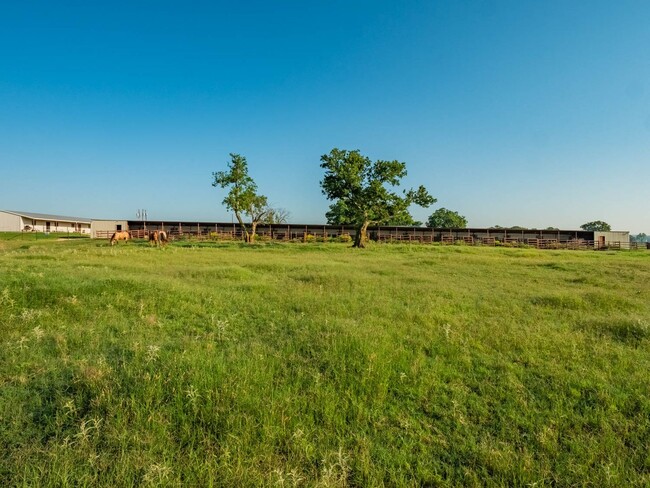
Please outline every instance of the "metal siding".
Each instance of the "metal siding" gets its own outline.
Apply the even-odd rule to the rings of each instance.
[[[122,230],[129,230],[128,221],[124,220],[92,220],[90,227],[91,231],[91,237],[96,239],[98,231],[105,232],[113,232],[117,230],[117,225],[122,225]]]
[[[0,231],[5,232],[19,232],[21,229],[21,220],[20,216],[1,211],[0,212]]]
[[[598,232],[594,232],[594,240],[598,241],[599,237],[605,237],[605,242],[620,242],[622,245],[625,244],[629,245],[630,240],[629,231],[616,231],[602,232],[596,231]]]

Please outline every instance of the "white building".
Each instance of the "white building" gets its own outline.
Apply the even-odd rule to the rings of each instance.
[[[16,232],[27,231],[46,232],[69,233],[73,232],[86,234],[90,234],[91,223],[91,219],[56,215],[4,210],[0,210],[0,232]]]

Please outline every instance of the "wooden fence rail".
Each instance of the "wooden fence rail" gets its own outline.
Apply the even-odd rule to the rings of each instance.
[[[380,230],[369,233],[371,239],[380,242],[439,243],[449,245],[455,244],[492,246],[501,245],[510,247],[525,246],[541,249],[564,249],[577,250],[590,249],[603,250],[607,249],[614,250],[633,250],[650,249],[650,243],[644,243],[613,241],[606,242],[582,239],[526,238],[515,236],[490,237],[470,235],[454,235],[450,233],[435,233],[396,231],[384,231]],[[342,237],[351,238],[349,232],[343,229],[339,231],[329,230],[316,231],[312,228],[303,230],[287,226],[287,230],[263,230],[256,235],[261,240],[287,241],[291,240],[304,242],[323,241]],[[238,227],[222,227],[217,230],[203,230],[196,225],[192,230],[177,227],[173,227],[165,230],[170,238],[175,239],[210,240],[243,240],[243,231]],[[150,230],[140,229],[135,229],[130,231],[132,237],[136,239],[143,239],[148,237]],[[94,231],[95,238],[109,239],[115,231],[103,230]]]

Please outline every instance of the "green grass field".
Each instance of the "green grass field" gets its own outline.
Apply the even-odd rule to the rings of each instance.
[[[650,252],[582,252],[440,246],[376,245],[360,252],[344,244],[174,244],[160,250],[136,241],[110,248],[105,240],[0,240],[0,485],[5,486],[636,486],[650,486]]]

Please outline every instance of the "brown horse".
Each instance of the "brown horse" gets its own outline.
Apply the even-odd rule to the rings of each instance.
[[[168,242],[168,240],[167,233],[164,231],[160,231],[156,230],[149,233],[149,243],[152,244],[156,244],[157,246],[164,245]]]
[[[110,241],[111,246],[115,245],[118,241],[122,240],[127,241],[132,238],[130,232],[128,231],[117,231],[111,236]]]

